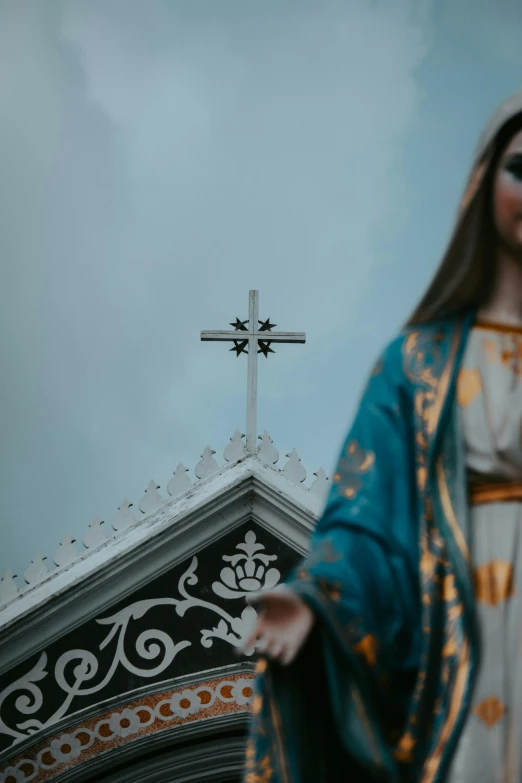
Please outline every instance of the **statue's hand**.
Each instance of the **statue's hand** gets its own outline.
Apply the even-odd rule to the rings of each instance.
[[[280,585],[272,590],[249,595],[248,602],[261,608],[256,624],[252,633],[242,644],[242,650],[254,649],[273,659],[277,659],[284,665],[291,663],[303,645],[313,626],[315,618],[311,609],[285,585]]]

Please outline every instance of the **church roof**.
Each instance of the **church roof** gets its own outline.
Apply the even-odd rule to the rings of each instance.
[[[44,555],[37,554],[23,574],[24,583],[11,571],[6,571],[0,585],[0,673],[71,628],[75,627],[193,552],[249,518],[253,518],[299,550],[305,551],[309,533],[321,511],[329,482],[326,472],[320,467],[307,482],[307,473],[295,449],[286,454],[287,460],[279,468],[279,453],[267,432],[262,435],[255,454],[247,453],[243,434],[236,430],[223,452],[224,463],[220,465],[215,457],[216,452],[207,445],[194,471],[194,479],[190,478],[188,469],[180,462],[166,487],[168,497],[160,493],[161,487],[152,479],[137,506],[124,499],[109,524],[95,516],[80,542],[66,534],[55,552],[50,568]]]

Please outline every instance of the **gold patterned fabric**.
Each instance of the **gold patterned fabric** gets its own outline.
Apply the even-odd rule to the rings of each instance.
[[[457,391],[469,479],[473,569],[483,648],[481,667],[471,709],[453,763],[449,779],[450,783],[519,783],[522,779],[522,492],[522,329],[478,322],[471,333],[458,379]]]

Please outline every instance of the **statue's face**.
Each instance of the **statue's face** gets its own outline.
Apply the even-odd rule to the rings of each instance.
[[[493,202],[494,222],[502,245],[516,257],[522,259],[522,129],[511,139],[500,160],[495,174],[493,186]]]

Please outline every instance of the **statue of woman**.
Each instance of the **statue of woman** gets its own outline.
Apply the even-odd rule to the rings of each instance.
[[[373,781],[440,783],[520,783],[522,772],[522,93],[503,104],[484,132],[450,243],[433,281],[401,334],[389,344],[372,372],[339,459],[326,507],[312,537],[310,553],[282,586],[254,598],[260,617],[246,646],[260,651],[245,776],[245,783],[321,783]]]

